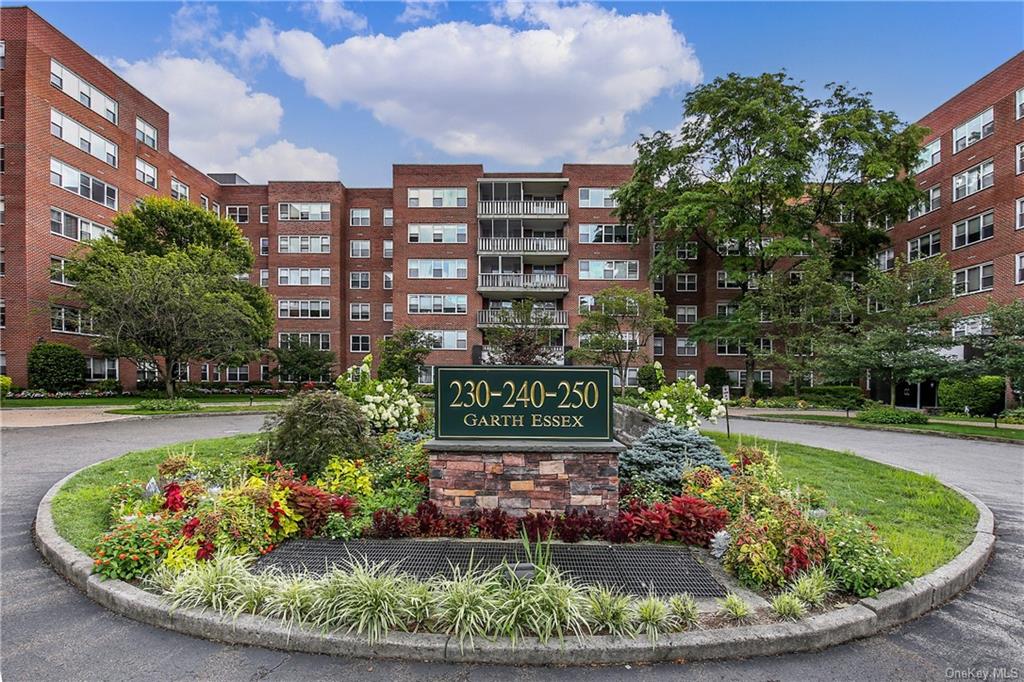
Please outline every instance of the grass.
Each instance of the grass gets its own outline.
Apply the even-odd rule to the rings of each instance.
[[[171,414],[186,415],[194,415],[206,413],[227,413],[266,412],[276,407],[277,403],[268,403],[264,401],[261,405],[221,405],[203,406],[199,411],[161,410],[148,410],[133,408],[127,408],[107,410],[106,412],[111,414],[132,415],[167,415]]]
[[[930,432],[953,436],[982,436],[1024,441],[1024,429],[1002,428],[995,428],[988,426],[942,423],[933,421],[927,424],[905,425],[890,424],[880,425],[860,422],[855,419],[837,415],[815,415],[795,413],[775,413],[771,414],[755,415],[760,418],[771,419],[788,419],[815,422],[858,426],[883,430],[894,429],[911,431]]]
[[[42,398],[4,399],[0,405],[3,408],[61,407],[134,405],[143,400],[150,399],[142,396],[113,396],[111,397],[72,398]],[[248,402],[251,398],[256,402],[281,401],[284,397],[279,395],[255,396],[242,393],[235,395],[212,395],[189,398],[201,403]]]
[[[110,503],[108,488],[120,482],[134,479],[147,480],[156,474],[156,465],[170,454],[185,451],[193,452],[198,461],[213,464],[225,461],[251,450],[257,439],[257,435],[237,436],[181,443],[150,450],[133,452],[82,471],[66,483],[53,500],[53,518],[58,533],[77,548],[88,553],[92,550],[96,539],[108,529],[110,521],[108,514]]]
[[[916,576],[929,572],[952,559],[972,541],[978,512],[972,503],[938,482],[934,477],[902,470],[845,453],[795,444],[708,432],[724,450],[742,443],[778,450],[783,476],[792,483],[822,489],[829,504],[861,516],[876,527],[880,535],[895,553],[907,559],[910,571]]]

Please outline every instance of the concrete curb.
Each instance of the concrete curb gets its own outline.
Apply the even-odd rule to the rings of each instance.
[[[777,623],[685,632],[664,636],[653,646],[644,639],[599,636],[543,643],[533,637],[520,640],[515,647],[507,640],[476,640],[473,647],[460,648],[458,641],[439,634],[391,633],[372,646],[355,633],[315,631],[303,628],[289,630],[278,621],[245,614],[234,619],[198,609],[172,609],[157,596],[120,580],[102,580],[91,573],[93,560],[58,535],[52,517],[52,500],[64,484],[84,468],[61,479],[49,489],[38,507],[33,532],[36,546],[57,572],[84,591],[92,599],[118,614],[142,622],[197,637],[228,643],[340,656],[443,662],[486,663],[521,665],[580,665],[730,659],[818,650],[871,635],[919,616],[951,599],[970,585],[983,570],[995,547],[993,515],[986,505],[969,493],[949,486],[977,506],[979,514],[974,541],[952,561],[903,587],[892,589],[848,607],[789,623]]]
[[[1023,444],[1024,440],[981,435],[957,434],[946,432],[925,430],[921,429],[887,427],[883,425],[868,425],[849,423],[837,423],[821,421],[810,419],[789,419],[778,417],[774,417],[747,415],[736,415],[731,418],[736,419],[775,423],[788,423],[829,427],[849,428],[873,431],[883,431],[897,433],[908,433],[914,435],[926,435],[953,439],[991,442],[1005,444]]]

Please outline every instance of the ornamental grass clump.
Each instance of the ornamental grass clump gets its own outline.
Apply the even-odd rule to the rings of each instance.
[[[821,607],[829,595],[835,588],[835,584],[823,567],[818,566],[801,574],[790,583],[790,592],[804,603],[811,607]]]
[[[677,629],[684,630],[688,629],[697,625],[699,620],[699,611],[696,603],[692,596],[684,593],[670,597],[668,604],[670,612],[675,622]]]
[[[752,617],[752,611],[749,605],[740,597],[737,594],[730,592],[723,599],[716,600],[719,607],[718,614],[735,623],[740,624],[747,622]]]
[[[520,578],[509,573],[503,585],[497,589],[494,596],[496,605],[491,622],[491,631],[498,636],[509,637],[513,646],[524,636],[534,635],[544,643],[553,638],[561,642],[565,636],[571,634],[581,638],[588,629],[586,615],[586,600],[584,594],[570,581],[562,577],[555,568],[538,568],[533,578]]]
[[[244,557],[219,554],[209,560],[198,563],[190,570],[180,571],[167,590],[167,599],[174,608],[210,608],[222,613],[232,611],[231,605],[249,582],[258,579],[249,570],[250,560]]]
[[[463,650],[466,642],[472,647],[475,638],[486,636],[490,630],[493,616],[498,606],[497,594],[500,587],[500,582],[495,571],[480,571],[472,564],[468,570],[453,566],[453,578],[439,581],[435,587],[435,615],[436,621],[442,632],[458,639],[460,650]]]
[[[317,581],[310,610],[310,621],[327,629],[347,626],[349,632],[355,631],[358,635],[364,635],[370,644],[376,643],[391,630],[401,629],[411,620],[411,614],[403,597],[406,579],[398,574],[393,568],[386,568],[381,564],[354,562],[326,580]]]
[[[606,632],[611,635],[634,637],[636,633],[636,626],[633,616],[633,599],[617,591],[603,586],[596,586],[587,591],[587,605],[589,618],[594,630]]]
[[[638,629],[646,636],[653,646],[661,634],[669,632],[675,629],[675,622],[671,612],[665,602],[655,596],[651,595],[636,602],[634,606],[634,617],[638,625]]]
[[[786,592],[778,595],[773,598],[770,604],[773,611],[777,617],[783,620],[796,621],[806,615],[806,605],[796,596],[790,592]]]
[[[316,601],[317,582],[304,573],[298,573],[291,575],[278,575],[269,577],[270,590],[263,601],[261,612],[265,616],[282,620],[289,634],[293,628],[311,622],[314,612],[313,607]]]

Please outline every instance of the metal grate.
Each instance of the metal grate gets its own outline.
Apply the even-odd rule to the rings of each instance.
[[[318,575],[335,566],[343,566],[354,561],[386,565],[418,579],[426,579],[434,576],[451,577],[454,568],[467,570],[471,563],[481,569],[488,569],[499,565],[506,560],[510,563],[526,561],[526,552],[519,542],[447,540],[355,540],[346,542],[324,539],[296,539],[287,542],[257,561],[254,570],[263,571],[273,567],[288,572],[305,571]],[[635,595],[688,593],[695,597],[722,597],[726,592],[704,565],[698,563],[686,547],[644,544],[626,545],[552,543],[550,547],[552,564],[585,585],[602,584]]]

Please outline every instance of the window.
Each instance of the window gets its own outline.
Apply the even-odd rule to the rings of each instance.
[[[362,226],[366,227],[370,226],[370,209],[366,208],[354,208],[350,210],[350,226]]]
[[[626,387],[634,387],[638,386],[638,368],[634,367],[628,367],[626,370]],[[613,369],[612,377],[613,381],[613,387],[617,388],[621,387],[621,377],[618,370]]]
[[[1024,117],[1024,88],[1016,91],[1015,98],[1015,104],[1016,118],[1019,119]]]
[[[55,305],[51,307],[51,330],[57,332],[88,335],[92,333],[92,319],[81,310],[73,307]]]
[[[365,353],[370,351],[370,335],[350,335],[350,351],[353,352]]]
[[[86,242],[106,236],[113,238],[115,233],[111,228],[103,226],[86,219],[59,209],[51,208],[51,218],[50,229],[51,233],[60,236],[77,241]]]
[[[937,138],[923,147],[920,152],[918,162],[914,170],[915,173],[919,173],[939,163],[941,159],[941,138]]]
[[[890,271],[894,266],[895,255],[894,254],[894,248],[889,248],[876,253],[876,265],[880,271]]]
[[[331,217],[330,203],[326,202],[314,203],[300,203],[289,202],[278,204],[279,214],[278,219],[283,221],[287,220],[292,221],[329,221]]]
[[[1024,173],[1024,143],[1021,143],[1016,146],[1016,174]]]
[[[595,309],[595,296],[591,295],[581,295],[579,298],[579,302],[578,309],[581,314]]]
[[[408,229],[408,243],[467,243],[467,224],[409,224]]]
[[[716,317],[722,319],[730,317],[736,313],[739,308],[739,304],[735,303],[718,303],[716,306]]]
[[[676,276],[676,292],[697,292],[697,273],[678,273]]]
[[[413,279],[464,279],[468,278],[467,259],[408,259],[408,278]]]
[[[209,199],[206,195],[202,194],[200,196],[200,206],[205,210],[209,210]]]
[[[937,255],[941,252],[941,231],[935,231],[908,241],[907,245],[909,262],[925,259]]]
[[[3,196],[0,196],[0,225],[3,225],[5,221],[5,200]]]
[[[259,269],[259,286],[265,288],[269,287],[269,276],[270,274],[269,269]]]
[[[267,224],[269,221],[269,205],[260,205],[259,210],[259,222],[262,224]]]
[[[370,303],[350,303],[350,320],[355,321],[370,321]]]
[[[994,229],[994,211],[990,211],[953,224],[953,248],[958,249],[993,237]]]
[[[330,300],[298,300],[278,299],[278,317],[283,319],[290,318],[314,318],[325,319],[330,317]]]
[[[609,224],[580,224],[579,229],[579,239],[580,243],[632,243],[634,236],[634,231],[633,226],[629,225]]]
[[[677,258],[684,260],[697,260],[699,251],[698,241],[686,241],[683,246],[677,248]]]
[[[5,173],[5,145],[0,144],[0,174]]]
[[[3,69],[5,67],[6,55],[5,45],[5,41],[0,40],[0,69]]]
[[[584,208],[613,208],[617,207],[617,202],[613,197],[616,188],[579,188],[579,207]]]
[[[434,381],[434,367],[429,365],[420,365],[418,369],[417,383],[421,385],[433,385]]]
[[[74,286],[74,282],[68,279],[65,273],[66,264],[68,263],[67,259],[56,256],[50,256],[50,282],[67,286]]]
[[[681,381],[679,380],[687,381],[691,380],[695,382],[697,381],[697,370],[693,369],[676,369],[676,381]]]
[[[0,374],[7,375],[6,351],[0,351]],[[2,62],[0,62],[0,68],[2,68]],[[2,44],[1,40],[0,44]]]
[[[960,318],[954,321],[951,330],[951,337],[955,340],[961,340],[967,337],[976,336],[992,336],[991,318],[986,315],[976,315]]]
[[[393,209],[389,208],[383,209],[382,221],[382,225],[386,227],[392,227],[394,222],[393,213]]]
[[[5,120],[5,100],[4,95],[2,91],[0,91],[0,121]]]
[[[639,280],[639,261],[633,260],[624,261],[580,260],[579,265],[580,280]]]
[[[467,207],[467,188],[409,188],[407,192],[408,206],[413,208],[422,207],[447,208]]]
[[[665,339],[661,336],[652,336],[653,354],[655,357],[659,357],[664,356],[664,343]]]
[[[5,276],[6,263],[5,254],[5,248],[0,246],[0,278]]]
[[[370,289],[370,272],[350,272],[350,289]]]
[[[993,264],[990,262],[985,264],[965,268],[954,272],[953,290],[954,296],[961,296],[991,290],[993,286]]]
[[[289,348],[295,345],[304,345],[320,350],[330,350],[330,334],[327,332],[291,332],[287,333],[279,333],[279,342],[278,344],[280,348]]]
[[[86,357],[86,381],[101,381],[110,379],[114,380],[118,380],[118,362],[116,358],[108,358]]]
[[[226,381],[236,383],[249,381],[249,369],[248,365],[244,365],[240,366],[226,366]]]
[[[729,385],[732,388],[743,388],[746,382],[746,370],[727,370]]]
[[[219,216],[221,215],[221,207],[219,203],[217,202],[213,202],[212,205],[212,212]]]
[[[6,303],[5,299],[0,299],[0,328],[6,328]]]
[[[424,333],[433,336],[433,350],[465,350],[467,347],[467,332],[464,330],[424,330]]]
[[[655,275],[652,281],[653,283],[653,292],[663,292],[665,280],[664,275]]]
[[[278,268],[278,284],[282,286],[329,286],[331,282],[330,268]]]
[[[259,255],[264,256],[269,255],[269,237],[259,237]]]
[[[389,259],[393,258],[393,240],[383,240],[382,251],[383,258]]]
[[[468,295],[452,294],[409,294],[407,298],[407,310],[409,314],[467,314],[468,306]]]
[[[686,324],[695,323],[697,320],[697,305],[677,305],[675,318],[677,324]]]
[[[50,181],[52,185],[59,187],[117,211],[118,189],[54,158],[50,159]]]
[[[117,145],[55,109],[51,109],[50,126],[51,133],[56,137],[76,147],[113,167],[117,167],[118,161],[118,149]]]
[[[382,273],[383,277],[383,290],[393,290],[393,272],[386,271]]]
[[[740,289],[742,284],[729,278],[727,271],[717,271],[716,278],[716,284],[718,289]]]
[[[697,357],[697,343],[686,337],[676,337],[676,357]]]
[[[226,217],[238,224],[247,224],[249,221],[249,207],[246,205],[227,205],[225,208]]]
[[[744,349],[741,345],[738,340],[728,339],[716,339],[716,352],[718,356],[740,355],[744,355]]]
[[[136,117],[136,139],[141,142],[155,149],[158,149],[158,136],[156,128],[145,121],[142,118]]]
[[[279,235],[278,248],[279,253],[297,254],[300,253],[330,253],[331,247],[331,239],[329,235]]]
[[[1015,213],[1016,217],[1015,224],[1015,229],[1024,229],[1024,197],[1016,199],[1016,209]]]
[[[993,109],[990,107],[962,125],[953,129],[952,137],[954,154],[980,141],[994,132]]]
[[[734,239],[732,239],[719,243],[716,247],[716,251],[721,257],[741,255],[741,249],[739,241]]]
[[[756,349],[760,352],[765,353],[771,353],[773,350],[773,341],[771,338],[763,337],[758,337],[755,342]]]
[[[1015,284],[1024,284],[1024,253],[1020,253],[1015,255]]]
[[[382,303],[382,319],[387,322],[393,321],[393,303]]]
[[[171,197],[176,200],[189,200],[189,187],[180,181],[172,177],[171,182]]]
[[[70,70],[65,67],[58,61],[51,59],[50,81],[52,85],[90,109],[102,116],[116,125],[118,121],[118,106],[117,102]]]
[[[354,258],[363,259],[370,258],[370,240],[350,240],[350,257]]]
[[[908,210],[908,221],[913,220],[923,215],[931,212],[940,208],[941,202],[941,191],[939,186],[935,186],[925,191],[926,197],[921,203],[911,207]]]
[[[994,181],[994,166],[992,160],[988,160],[953,177],[953,200],[956,201],[992,186]]]

